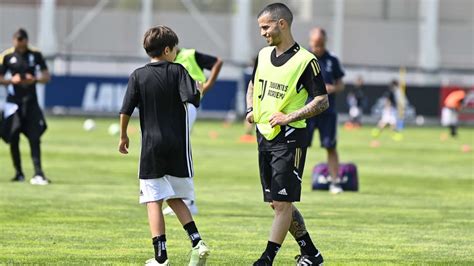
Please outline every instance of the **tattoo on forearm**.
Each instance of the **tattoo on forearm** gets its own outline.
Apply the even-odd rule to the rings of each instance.
[[[294,112],[289,114],[288,117],[290,121],[290,123],[293,122],[305,119],[312,117],[321,113],[329,107],[329,104],[327,96],[317,96],[310,102],[300,109]]]
[[[307,232],[303,217],[302,216],[298,209],[294,208],[293,211],[292,217],[292,221],[290,226],[289,231],[295,239],[299,238],[306,234]]]

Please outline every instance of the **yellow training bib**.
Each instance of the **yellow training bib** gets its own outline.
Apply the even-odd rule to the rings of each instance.
[[[271,61],[271,53],[275,47],[265,47],[259,53],[257,67],[253,83],[254,88],[253,97],[253,112],[255,122],[260,133],[268,140],[274,139],[280,132],[280,125],[272,128],[269,122],[270,116],[277,112],[281,112],[287,114],[291,113],[303,107],[306,103],[308,96],[308,92],[304,89],[298,89],[297,86],[298,81],[308,65],[316,57],[311,53],[301,47],[286,63],[281,66],[274,66]],[[290,123],[289,125],[296,128],[305,128],[306,124],[305,120],[301,120]]]

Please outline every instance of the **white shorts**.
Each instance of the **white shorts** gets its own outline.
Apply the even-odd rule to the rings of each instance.
[[[443,107],[441,115],[441,122],[442,126],[456,126],[458,123],[458,114],[456,110],[450,108],[444,107]]]
[[[381,119],[379,123],[383,124],[387,124],[393,126],[395,126],[397,121],[396,112],[397,111],[393,108],[387,109],[389,108],[384,108],[383,112],[382,110],[382,115]]]
[[[188,115],[188,121],[190,130],[191,130],[197,118],[197,109],[193,104],[189,103],[187,103]]]
[[[162,200],[166,200],[170,199],[179,198],[190,200],[194,200],[195,197],[194,192],[194,185],[193,178],[183,178],[166,175],[162,178],[150,179],[140,179],[140,195],[139,200],[140,204],[144,204],[148,202],[154,202]]]

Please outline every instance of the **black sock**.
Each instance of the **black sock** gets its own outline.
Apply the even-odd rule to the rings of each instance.
[[[43,176],[44,178],[44,174],[42,170],[41,161],[41,155],[40,140],[38,139],[29,139],[30,147],[31,151],[31,155],[34,167],[35,173],[35,175]]]
[[[22,167],[20,151],[19,144],[20,138],[19,133],[13,136],[10,142],[10,150],[13,163],[15,169],[17,173],[22,173]]]
[[[186,230],[186,231],[192,243],[192,247],[194,247],[198,244],[201,239],[201,237],[194,221],[192,221],[182,227]]]
[[[302,236],[296,239],[297,242],[303,255],[315,256],[318,255],[319,251],[318,250],[315,246],[310,237],[309,233],[307,233]]]
[[[455,126],[450,126],[450,132],[452,137],[456,137],[457,135],[457,127]]]
[[[167,255],[166,244],[166,239],[165,235],[161,235],[157,237],[152,238],[155,254],[155,260],[159,263],[163,263],[168,259]]]
[[[271,263],[273,263],[273,261],[279,250],[281,246],[282,245],[269,241],[267,242],[267,246],[264,252],[261,257],[261,259],[263,259],[267,260]]]

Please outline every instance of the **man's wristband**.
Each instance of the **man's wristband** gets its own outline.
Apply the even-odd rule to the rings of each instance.
[[[253,111],[253,107],[250,107],[246,110],[246,114],[248,114]]]

